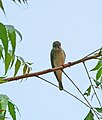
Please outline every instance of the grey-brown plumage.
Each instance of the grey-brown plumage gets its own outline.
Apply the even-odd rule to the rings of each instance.
[[[65,58],[66,56],[64,51],[61,47],[61,43],[59,41],[55,41],[53,44],[53,48],[52,48],[50,56],[51,58],[51,64],[53,68],[56,67],[63,65],[65,61]],[[59,85],[59,89],[62,90],[63,90],[62,79],[62,70],[58,70],[55,72],[54,73],[58,81]]]

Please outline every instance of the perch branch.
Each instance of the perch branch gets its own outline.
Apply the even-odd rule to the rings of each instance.
[[[102,52],[101,54],[99,53],[96,54],[88,57],[85,57],[76,61],[72,62],[68,62],[68,63],[58,67],[50,69],[48,69],[36,72],[27,74],[17,76],[6,78],[4,78],[4,80],[9,82],[12,81],[19,80],[25,78],[32,77],[40,75],[45,74],[56,71],[57,70],[61,70],[65,68],[70,67],[77,64],[84,62],[89,60],[96,59],[101,56],[102,56]]]

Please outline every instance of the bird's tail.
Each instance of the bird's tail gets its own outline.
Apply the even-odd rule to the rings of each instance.
[[[59,89],[62,90],[63,90],[63,88],[62,81],[58,81],[59,83]]]

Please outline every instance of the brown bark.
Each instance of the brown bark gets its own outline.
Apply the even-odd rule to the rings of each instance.
[[[59,67],[54,68],[50,69],[47,69],[32,73],[21,75],[13,77],[6,78],[3,80],[10,82],[8,81],[12,81],[19,80],[25,78],[32,77],[40,75],[45,74],[56,71],[56,70],[60,70],[65,68],[70,67],[77,64],[88,61],[89,60],[96,59],[101,56],[102,56],[102,54],[98,53],[100,54],[97,53],[97,54],[87,57],[85,57],[76,61],[70,62],[67,63]]]

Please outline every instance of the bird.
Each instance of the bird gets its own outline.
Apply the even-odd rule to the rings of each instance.
[[[58,67],[64,64],[66,56],[65,52],[64,51],[61,47],[61,42],[57,41],[54,41],[52,45],[52,49],[50,53],[50,57],[52,68]],[[56,78],[59,84],[59,90],[63,90],[62,77],[62,70],[58,70],[54,72]]]

